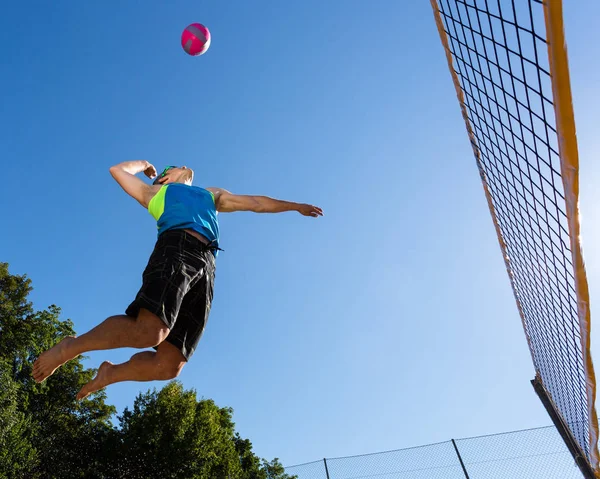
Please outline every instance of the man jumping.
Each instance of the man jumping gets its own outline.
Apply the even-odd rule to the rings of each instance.
[[[84,335],[66,337],[39,357],[34,363],[33,376],[36,382],[40,383],[50,376],[63,364],[86,352],[126,347],[155,349],[134,354],[127,362],[115,365],[108,361],[102,363],[95,378],[85,385],[77,395],[79,400],[111,384],[123,381],[140,381],[167,380],[177,377],[194,352],[206,326],[212,302],[215,268],[215,259],[219,245],[218,212],[252,211],[258,213],[273,213],[296,211],[305,216],[314,217],[322,216],[322,210],[316,206],[278,200],[263,196],[237,195],[220,188],[203,188],[192,186],[194,171],[186,167],[168,166],[159,176],[153,165],[146,161],[141,160],[121,163],[110,168],[110,173],[123,189],[143,206],[157,220],[158,238],[143,275],[142,287],[123,315],[111,316]],[[142,172],[154,181],[151,186],[135,175]]]

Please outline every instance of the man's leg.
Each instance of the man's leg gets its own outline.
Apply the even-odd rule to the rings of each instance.
[[[180,350],[169,342],[165,341],[158,345],[157,352],[145,351],[133,355],[130,360],[124,363],[115,365],[107,361],[102,363],[95,378],[84,386],[78,394],[77,399],[83,399],[92,393],[114,383],[125,381],[147,381],[172,379],[178,376],[186,361]]]
[[[137,318],[132,318],[125,315],[112,316],[88,332],[78,337],[66,337],[56,345],[41,355],[34,363],[33,376],[36,382],[41,382],[54,373],[55,370],[66,362],[86,352],[98,350],[114,349],[123,347],[144,348],[155,346],[163,341],[169,333],[169,329],[159,317],[142,308]]]

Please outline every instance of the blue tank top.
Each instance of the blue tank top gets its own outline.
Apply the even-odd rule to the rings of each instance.
[[[213,246],[219,247],[219,228],[214,195],[209,191],[199,187],[178,183],[171,183],[163,186],[151,200],[147,209],[157,222],[158,236],[166,231],[176,229],[190,229],[199,233],[209,240]]]

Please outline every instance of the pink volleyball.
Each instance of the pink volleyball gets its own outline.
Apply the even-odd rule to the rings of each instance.
[[[193,56],[199,56],[207,51],[211,42],[211,36],[209,30],[203,25],[199,23],[192,23],[186,27],[182,34],[181,41],[182,46],[186,53]]]

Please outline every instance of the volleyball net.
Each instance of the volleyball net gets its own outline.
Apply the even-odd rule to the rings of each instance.
[[[590,352],[590,316],[588,287],[580,243],[579,190],[579,162],[564,32],[561,0],[431,0],[435,18],[504,259],[536,371],[533,385],[585,476],[599,478],[598,425],[595,407],[596,383]]]

